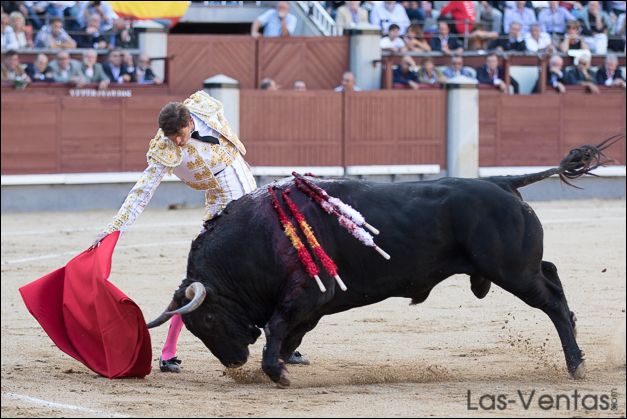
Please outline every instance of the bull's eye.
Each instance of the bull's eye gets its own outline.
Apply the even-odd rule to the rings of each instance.
[[[214,319],[213,315],[209,314],[207,314],[206,317],[206,322],[211,323],[215,320]]]

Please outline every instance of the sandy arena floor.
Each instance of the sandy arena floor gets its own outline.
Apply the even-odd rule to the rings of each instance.
[[[579,346],[586,352],[588,377],[580,382],[568,378],[558,336],[547,316],[494,286],[484,301],[473,297],[467,277],[453,277],[438,286],[426,302],[409,308],[409,300],[398,299],[324,318],[315,330],[307,335],[300,350],[312,360],[312,366],[289,367],[292,388],[279,390],[262,375],[259,367],[263,336],[251,350],[252,357],[244,368],[228,374],[201,342],[183,330],[178,356],[183,359],[183,371],[180,375],[162,374],[157,369],[144,379],[110,380],[100,377],[57,349],[24,307],[17,288],[63,265],[73,256],[90,245],[98,230],[106,225],[115,211],[70,213],[2,214],[1,280],[2,417],[85,416],[271,416],[479,416],[505,414],[512,416],[625,416],[626,201],[581,201],[532,204],[545,226],[545,259],[557,264],[571,309],[578,315]],[[198,232],[202,209],[163,211],[149,209],[117,245],[111,280],[139,304],[148,319],[160,314],[184,274],[189,242]],[[479,405],[480,396],[501,394],[514,401],[503,410],[483,410]],[[563,398],[559,409],[542,410],[537,403],[540,396],[566,394],[572,402],[568,411]],[[593,407],[594,396],[614,398],[616,410],[585,410],[580,404],[585,394],[588,407]],[[152,331],[154,369],[167,328],[163,326]],[[576,411],[572,403],[574,390],[581,394]],[[525,401],[533,397],[528,411],[521,404],[520,394]],[[490,396],[482,398],[484,407],[491,407]]]

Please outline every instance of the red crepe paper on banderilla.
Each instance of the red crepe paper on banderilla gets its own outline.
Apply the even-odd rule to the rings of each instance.
[[[152,356],[150,336],[141,310],[130,298],[108,281],[110,275],[112,254],[119,237],[119,232],[114,232],[103,239],[98,247],[88,249],[71,260],[67,265],[40,278],[18,289],[28,309],[56,345],[63,351],[97,373],[108,378],[143,377],[150,373]]]

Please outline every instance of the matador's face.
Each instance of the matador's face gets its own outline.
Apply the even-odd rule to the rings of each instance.
[[[168,137],[180,147],[181,147],[187,144],[190,138],[192,133],[195,129],[195,126],[192,118],[190,117],[188,125],[183,128],[175,135]]]

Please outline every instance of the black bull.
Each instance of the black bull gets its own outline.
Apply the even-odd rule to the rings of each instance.
[[[382,184],[344,179],[324,180],[312,179],[325,190],[362,212],[367,221],[381,231],[375,242],[392,256],[388,262],[372,249],[361,244],[305,195],[297,191],[290,179],[278,183],[279,190],[292,187],[292,197],[310,223],[323,247],[335,261],[349,291],[342,292],[329,275],[321,275],[327,290],[324,294],[305,273],[295,251],[282,231],[267,191],[262,188],[229,204],[222,214],[206,223],[206,230],[193,241],[189,255],[187,274],[166,311],[148,326],[153,327],[163,323],[176,312],[182,314],[185,325],[226,367],[240,367],[249,357],[248,345],[253,344],[264,329],[268,341],[261,367],[271,379],[283,386],[290,385],[283,362],[300,344],[305,334],[313,329],[323,316],[379,302],[391,297],[407,297],[415,304],[423,302],[438,283],[455,274],[469,274],[472,292],[479,298],[485,297],[493,283],[547,314],[557,329],[570,374],[578,379],[584,376],[584,359],[576,341],[575,318],[568,306],[555,264],[543,260],[543,228],[533,210],[521,198],[518,188],[557,174],[565,181],[581,176],[604,162],[602,152],[608,141],[597,146],[585,146],[571,151],[557,168],[529,175],[487,178],[483,180],[450,178],[429,181]]]

